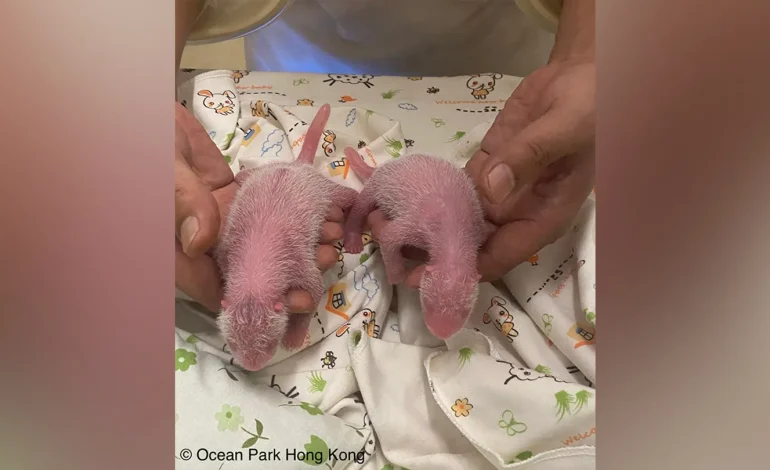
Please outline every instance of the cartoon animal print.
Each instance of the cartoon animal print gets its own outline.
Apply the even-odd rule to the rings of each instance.
[[[336,363],[336,356],[335,356],[333,351],[326,351],[326,352],[325,356],[321,358],[322,366],[322,368],[326,367],[330,368],[330,369],[335,367]]]
[[[467,81],[466,85],[471,91],[472,96],[476,99],[482,100],[487,98],[487,97],[494,89],[497,79],[502,79],[502,74],[496,73],[488,73],[484,74],[472,75]]]
[[[366,308],[359,312],[364,318],[362,324],[368,336],[375,338],[379,338],[380,330],[380,326],[376,324],[376,314],[373,310]],[[336,332],[336,336],[340,337],[349,332],[351,324],[350,322],[345,322]]]
[[[265,102],[261,100],[257,100],[251,104],[252,116],[256,117],[260,117],[264,118],[268,116],[269,112]]]
[[[305,99],[298,99],[297,101],[297,105],[300,106],[313,106],[314,104],[314,100],[307,98],[303,98]]]
[[[341,97],[339,100],[340,103],[346,103],[354,101],[356,101],[356,99],[350,96],[346,95],[342,96]]]
[[[509,365],[509,372],[508,370],[509,377],[503,382],[506,386],[511,380],[515,379],[519,381],[533,381],[543,379],[550,379],[560,383],[568,383],[568,382],[555,378],[554,376],[528,369],[519,367],[507,361],[500,360],[496,360],[496,362]]]
[[[375,318],[376,314],[373,310],[367,308],[359,312],[363,315],[364,319],[362,323],[368,336],[375,338],[378,338],[380,333],[380,326],[376,324]]]
[[[427,89],[427,93],[430,94],[435,94],[439,92],[441,90],[435,87],[430,87]]]
[[[538,265],[539,255],[537,254],[535,254],[531,256],[526,260],[533,266],[537,266]]]
[[[327,130],[323,132],[323,140],[321,145],[324,152],[327,157],[333,155],[336,150],[335,142],[336,138],[336,134],[331,130]]]
[[[236,84],[238,84],[242,78],[249,74],[249,71],[241,70],[236,70],[238,71],[233,71],[232,76],[233,79]]]
[[[509,342],[513,343],[513,338],[517,337],[519,333],[514,327],[514,318],[505,307],[506,301],[500,297],[495,296],[491,301],[491,305],[483,315],[483,321],[486,325],[493,321],[494,327],[503,334]]]
[[[328,82],[330,87],[331,86],[337,83],[350,84],[362,84],[368,88],[370,88],[375,85],[373,85],[370,80],[375,77],[373,75],[367,74],[327,74],[329,78],[323,81],[324,83]]]
[[[360,149],[364,148],[367,145],[366,142],[362,141],[359,141],[357,145],[357,148]]]
[[[405,139],[405,142],[406,148],[410,148],[413,147],[414,144],[414,140],[410,139]]]
[[[227,90],[222,93],[213,93],[209,90],[200,90],[197,94],[203,97],[203,102],[205,107],[214,110],[216,114],[225,115],[233,114],[234,105],[233,101],[236,97],[235,93],[229,90]]]
[[[418,81],[423,79],[423,77],[406,77],[410,80],[414,81]]]

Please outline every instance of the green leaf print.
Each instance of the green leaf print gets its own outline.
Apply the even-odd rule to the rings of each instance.
[[[197,364],[196,358],[197,356],[195,352],[187,350],[183,348],[179,348],[175,350],[175,370],[184,372],[188,370],[192,366]]]
[[[471,358],[474,353],[472,349],[468,347],[464,347],[466,348],[461,348],[459,351],[459,363],[461,368],[467,363],[469,362]]]
[[[386,145],[386,149],[387,153],[391,155],[391,157],[395,158],[399,158],[403,149],[402,141],[386,138],[385,139]]]
[[[244,421],[244,418],[241,414],[240,407],[223,404],[220,412],[216,413],[215,417],[218,422],[218,431],[236,431]]]
[[[575,402],[575,397],[570,394],[564,390],[555,393],[557,411],[556,416],[560,417],[557,422],[562,420],[566,413],[571,415],[570,407]]]
[[[307,453],[304,463],[311,466],[320,466],[328,460],[329,448],[325,441],[315,435],[310,435],[310,442],[305,444],[304,448]]]
[[[390,464],[385,464],[387,465],[383,466],[381,470],[394,470],[394,467]]]
[[[583,311],[587,320],[594,326],[595,326],[596,317],[596,313],[588,310],[587,308],[584,308]]]
[[[362,264],[366,262],[370,257],[371,256],[367,253],[364,253],[360,255],[360,259],[359,260],[360,264]]]
[[[452,137],[448,142],[455,142],[460,140],[466,133],[465,131],[457,131]]]
[[[231,163],[231,157],[223,154],[223,157],[226,163],[229,164]]]
[[[319,415],[323,415],[324,413],[318,407],[307,402],[301,402],[300,407],[301,408],[307,412],[312,416]]]
[[[572,412],[573,415],[578,413],[583,407],[587,405],[589,399],[593,397],[593,395],[589,391],[585,390],[581,390],[575,394],[575,408]]]
[[[535,371],[545,375],[551,375],[551,370],[549,367],[542,365],[538,365],[537,367],[536,365]]]
[[[192,334],[185,340],[185,341],[190,344],[194,344],[200,341],[200,340],[196,335]]]
[[[323,379],[319,371],[314,371],[316,372],[312,372],[308,379],[310,383],[309,392],[314,393],[322,392],[325,388],[327,381]]]
[[[263,425],[260,420],[255,419],[255,428],[256,434],[242,427],[241,428],[243,431],[252,436],[243,443],[242,448],[246,448],[251,447],[255,444],[261,439],[266,440],[270,439],[262,436],[263,430]]]
[[[227,134],[224,144],[225,147],[229,147],[230,144],[235,135],[234,133],[231,133]],[[226,156],[226,159],[229,164],[230,162],[230,158]]]
[[[367,109],[364,114],[364,118],[367,119],[369,119],[374,113],[374,111]]]
[[[382,98],[385,99],[391,99],[401,91],[400,89],[398,90],[394,90],[392,89],[385,92],[381,93]]]
[[[529,459],[532,458],[533,454],[531,451],[523,451],[515,456],[511,461],[507,462],[508,464],[519,463]]]

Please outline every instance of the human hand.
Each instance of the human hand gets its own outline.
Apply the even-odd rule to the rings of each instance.
[[[488,219],[498,227],[481,250],[479,257],[479,271],[485,281],[498,279],[545,246],[554,242],[565,233],[593,187],[595,160],[595,68],[593,60],[556,60],[537,70],[523,80],[508,100],[467,165],[466,170],[476,184]]]
[[[223,293],[221,274],[210,252],[224,226],[229,208],[238,188],[233,174],[219,150],[202,126],[192,114],[180,104],[175,103],[175,122],[176,126],[174,174],[175,178],[175,224],[176,228],[175,281],[178,289],[213,312],[219,311]],[[335,265],[338,257],[333,241],[343,238],[342,222],[344,218],[342,208],[332,206],[321,231],[321,244],[317,251],[317,264],[324,271]],[[292,290],[286,294],[289,313],[312,312],[316,307],[309,292],[301,290]]]

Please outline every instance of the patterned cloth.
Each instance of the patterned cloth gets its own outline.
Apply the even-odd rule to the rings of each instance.
[[[348,254],[338,242],[339,263],[324,276],[328,291],[315,312],[305,347],[299,353],[280,349],[266,369],[247,374],[235,363],[212,318],[178,294],[176,318],[176,464],[179,469],[261,468],[272,469],[485,469],[490,468],[585,469],[595,468],[595,201],[589,196],[569,233],[509,273],[499,284],[481,283],[478,303],[465,329],[445,343],[430,335],[422,319],[418,291],[387,284],[381,256],[369,234],[364,234],[365,251],[358,255]],[[309,122],[323,103],[332,103],[332,113],[316,153],[315,168],[333,181],[359,190],[364,185],[349,168],[342,149],[349,144],[377,165],[420,151],[444,156],[462,167],[474,152],[495,116],[521,79],[493,74],[441,78],[369,76],[187,71],[178,90],[180,99],[205,127],[234,172],[279,160],[290,161],[297,157]]]

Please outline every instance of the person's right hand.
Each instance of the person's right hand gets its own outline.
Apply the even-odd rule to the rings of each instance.
[[[175,282],[178,289],[213,312],[219,311],[224,292],[220,271],[211,255],[211,251],[225,222],[227,213],[238,188],[233,174],[219,150],[203,127],[191,113],[179,103],[175,103],[175,159],[174,163],[176,248],[175,259]],[[327,270],[336,264],[338,257],[337,250],[332,244],[343,237],[343,212],[338,206],[332,206],[321,234],[321,244],[317,251],[317,263],[322,270]],[[316,307],[310,294],[306,291],[294,290],[286,293],[288,310],[293,313],[312,312]]]

